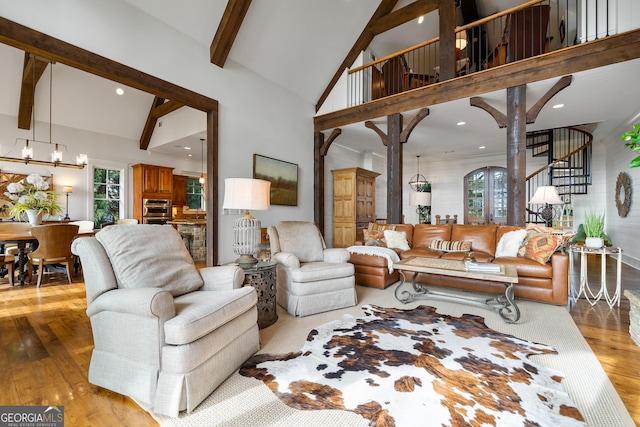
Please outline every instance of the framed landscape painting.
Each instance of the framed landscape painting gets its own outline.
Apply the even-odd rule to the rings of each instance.
[[[253,175],[254,179],[262,179],[271,182],[270,199],[270,203],[274,205],[278,205],[297,206],[298,165],[264,156],[258,154],[254,154],[253,163]]]

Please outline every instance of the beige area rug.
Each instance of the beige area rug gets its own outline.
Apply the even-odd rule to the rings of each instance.
[[[562,383],[571,398],[586,419],[588,425],[600,427],[635,425],[606,374],[565,308],[546,304],[517,300],[522,313],[517,324],[506,324],[494,311],[467,305],[429,299],[403,304],[396,300],[393,293],[397,285],[393,285],[385,290],[357,286],[359,306],[301,318],[294,318],[279,307],[277,323],[260,331],[262,348],[258,353],[283,353],[297,351],[302,347],[310,330],[325,323],[339,319],[346,313],[358,317],[363,316],[362,306],[368,304],[386,307],[413,308],[419,305],[427,305],[435,307],[439,313],[457,316],[467,313],[484,317],[487,327],[526,340],[550,345],[558,351],[557,355],[537,355],[530,358],[535,363],[561,371],[566,376]],[[281,426],[285,427],[344,426],[367,426],[368,422],[355,413],[335,410],[302,411],[288,407],[277,398],[262,381],[241,376],[236,372],[190,414],[183,413],[176,419],[153,415],[162,427],[203,426]],[[424,420],[416,420],[416,425],[427,425]]]

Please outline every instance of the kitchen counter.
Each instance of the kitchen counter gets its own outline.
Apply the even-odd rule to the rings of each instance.
[[[169,221],[166,223],[173,225],[181,235],[189,252],[195,261],[202,261],[206,259],[206,219],[180,219]]]
[[[206,225],[206,219],[177,219],[175,220],[167,221],[168,224],[183,225]]]

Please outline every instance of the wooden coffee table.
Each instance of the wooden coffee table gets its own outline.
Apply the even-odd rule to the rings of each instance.
[[[428,298],[459,302],[486,307],[496,310],[506,323],[516,323],[520,317],[520,311],[514,300],[513,286],[519,282],[515,266],[500,264],[501,273],[493,273],[469,271],[466,269],[463,261],[433,258],[411,257],[393,264],[394,269],[398,270],[402,277],[402,281],[395,290],[395,296],[401,303],[407,303],[417,299],[424,299]],[[493,295],[468,295],[430,289],[426,284],[415,282],[419,273],[427,273],[455,277],[460,277],[485,281],[500,282],[505,285],[505,294]],[[413,272],[410,289],[402,289],[406,282],[405,272]]]

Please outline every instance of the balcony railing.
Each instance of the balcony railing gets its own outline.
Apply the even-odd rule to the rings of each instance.
[[[446,80],[440,73],[440,65],[443,60],[455,60],[455,77],[499,66],[629,30],[634,28],[619,28],[618,22],[632,21],[621,19],[627,8],[631,13],[631,0],[534,0],[455,29],[456,49],[455,55],[441,51],[438,37],[389,55],[348,71],[348,108],[353,106]]]

